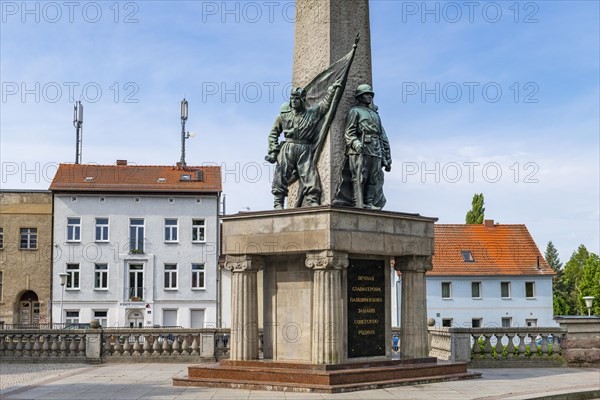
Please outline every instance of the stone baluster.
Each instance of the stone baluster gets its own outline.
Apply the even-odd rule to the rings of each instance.
[[[80,335],[75,335],[71,337],[71,339],[69,347],[69,356],[76,356],[78,352],[78,347],[77,338],[79,338],[79,340],[83,340],[82,339]]]
[[[189,339],[189,335],[185,335],[182,344],[182,354],[185,355],[189,355],[190,353]]]
[[[256,360],[259,358],[258,339],[258,305],[257,282],[257,272],[265,266],[262,257],[245,255],[243,256],[233,256],[227,255],[224,268],[232,272],[232,282],[231,286],[232,298],[231,360]]]
[[[46,336],[42,336],[43,343],[42,346],[42,357],[46,358],[51,356],[50,339],[50,335],[44,335]]]
[[[541,339],[541,350],[542,356],[547,356],[549,351],[548,340],[548,334],[544,333],[542,333],[541,335],[540,333]]]
[[[6,341],[5,336],[4,334],[0,334],[0,357],[1,359],[4,355],[5,357],[6,347]]]
[[[112,334],[111,336],[105,337],[104,348],[104,355],[107,356],[112,356],[113,354],[113,346],[111,343],[112,340],[114,340],[114,336]]]
[[[163,336],[162,349],[161,356],[169,356],[171,353],[172,347],[170,343],[169,342],[169,338],[168,340],[169,335],[165,335],[167,336]]]
[[[24,349],[23,339],[22,335],[15,335],[17,341],[14,353],[15,358],[16,357],[22,357],[23,355],[23,347]]]
[[[68,335],[60,335],[60,356],[62,357],[66,357],[67,355],[68,348],[67,341]]]
[[[52,335],[51,338],[52,342],[51,347],[51,356],[54,357],[58,357],[60,349],[59,336],[55,335]]]
[[[154,337],[151,335],[144,335],[144,340],[142,348],[143,350],[142,357],[147,357],[151,356],[152,352],[151,338]]]
[[[171,356],[173,357],[177,357],[181,354],[180,349],[179,335],[175,335],[173,340]]]
[[[192,355],[196,356],[200,354],[199,349],[199,339],[198,335],[194,335],[191,348],[192,349],[191,354]]]
[[[342,270],[348,267],[349,262],[347,253],[337,252],[329,250],[318,252],[309,252],[305,261],[305,266],[313,270],[313,288],[312,311],[313,334],[312,345],[312,364],[336,364],[342,362],[344,356],[343,343],[340,339],[343,331],[343,321],[342,278]]]
[[[115,339],[113,355],[119,357],[123,355],[123,345],[121,342],[121,336],[123,335],[117,335]]]
[[[34,339],[32,351],[32,356],[37,357],[41,357],[42,355],[42,346],[43,336],[37,335],[36,335],[32,338]]]
[[[420,256],[413,255],[409,256],[401,256],[395,257],[395,269],[401,272],[402,276],[401,323],[402,328],[401,333],[401,339],[402,347],[401,354],[403,359],[423,358],[428,356],[428,337],[427,320],[426,287],[425,274],[432,269],[431,256]]]
[[[479,340],[480,336],[475,334],[473,337],[472,355],[471,359],[476,358],[481,354],[481,348],[479,342]]]
[[[77,349],[77,356],[81,357],[85,357],[86,355],[86,343],[87,339],[86,335],[81,335],[80,338]]]
[[[559,355],[561,354],[561,350],[560,341],[565,338],[563,338],[562,335],[553,335],[553,337],[552,350],[553,354]]]
[[[518,347],[519,357],[524,357],[526,354],[526,346],[525,342],[526,334],[517,334],[517,335],[519,339],[519,343]]]
[[[154,334],[153,337],[152,352],[152,356],[155,357],[161,356],[160,355],[161,351],[161,347],[159,342],[159,338],[160,336],[156,334]]]
[[[25,335],[23,336],[25,343],[24,341],[23,352],[23,356],[27,357],[31,357],[32,355],[32,335]]]
[[[514,341],[515,334],[513,333],[507,333],[506,336],[508,337],[507,350],[507,357],[514,357],[515,350]]]
[[[499,334],[497,334],[493,336],[497,337],[495,338],[497,339],[495,347],[496,353],[496,358],[500,359],[503,358],[503,352],[504,348],[502,342],[502,340],[504,336]]]
[[[13,357],[15,353],[16,345],[14,341],[14,335],[6,335],[5,344],[6,347],[5,354],[8,357]]]
[[[139,339],[141,335],[139,334],[134,334],[134,338],[133,351],[132,355],[135,356],[139,356],[143,353],[141,353],[142,347],[139,341]]]
[[[131,346],[130,339],[131,335],[129,334],[125,335],[124,336],[123,350],[122,355],[127,357],[130,356],[131,356],[132,344]]]
[[[491,358],[492,356],[492,352],[491,339],[492,335],[488,334],[482,334],[482,335],[484,339],[484,346],[483,353],[485,358]]]

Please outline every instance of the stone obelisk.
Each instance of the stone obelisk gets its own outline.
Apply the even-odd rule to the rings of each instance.
[[[362,83],[372,84],[371,50],[370,37],[369,0],[296,0],[295,40],[292,82],[294,86],[305,86],[318,74],[350,51],[358,32],[360,37],[355,57],[349,74],[345,91],[338,108],[322,152],[317,164],[323,189],[322,204],[331,204],[339,179],[345,157],[344,126],[348,111],[355,102],[354,95],[355,88]],[[295,207],[298,187],[297,182],[289,187],[288,207]]]

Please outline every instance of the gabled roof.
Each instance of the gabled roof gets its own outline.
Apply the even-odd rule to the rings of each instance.
[[[83,192],[150,192],[155,193],[159,192],[210,193],[222,192],[220,166],[187,167],[183,169],[172,166],[115,165],[69,164],[60,164],[56,174],[50,186],[50,190],[54,192],[68,191]]]
[[[513,225],[495,224],[491,223],[462,225],[438,224],[434,225],[434,238],[435,254],[433,258],[433,270],[426,273],[433,276],[458,275],[548,275],[555,274],[540,252],[525,225]],[[465,261],[461,251],[470,251],[473,258],[472,262]]]

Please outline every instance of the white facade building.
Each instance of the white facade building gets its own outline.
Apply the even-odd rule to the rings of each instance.
[[[129,166],[123,162],[116,166],[61,165],[50,188],[54,198],[53,228],[54,242],[53,273],[53,321],[69,323],[88,323],[95,318],[104,326],[135,327],[152,326],[215,327],[219,319],[218,286],[219,275],[218,262],[219,245],[218,214],[221,180],[219,167],[190,167],[182,170],[169,166]],[[61,287],[59,273],[67,274],[66,284]]]
[[[552,327],[557,325],[553,318],[552,280],[554,273],[542,256],[525,225],[501,225],[489,220],[480,225],[449,225],[439,224],[435,225],[433,270],[426,273],[427,315],[435,320],[436,326],[457,327],[518,327],[535,326]],[[393,292],[393,324],[400,322],[401,275],[398,274]]]

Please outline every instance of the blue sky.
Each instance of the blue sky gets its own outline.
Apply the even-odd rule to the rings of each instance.
[[[543,252],[551,239],[565,262],[580,243],[599,253],[600,211],[599,137],[600,133],[600,2],[592,1],[411,2],[374,0],[370,4],[373,81],[377,103],[392,145],[393,171],[386,175],[386,209],[439,217],[439,223],[463,223],[474,192],[485,194],[486,216],[501,223],[525,223]],[[2,189],[47,189],[58,163],[74,161],[75,134],[72,124],[72,101],[81,99],[84,104],[83,163],[112,164],[119,158],[136,164],[171,165],[180,159],[179,102],[185,95],[189,102],[188,129],[198,134],[187,142],[187,161],[189,165],[222,164],[228,213],[271,208],[270,181],[272,167],[265,165],[266,138],[281,103],[286,100],[292,70],[294,2],[166,1],[34,2],[1,1],[0,70],[2,86],[0,133],[1,182]]]

